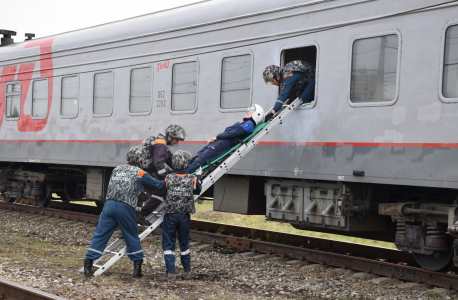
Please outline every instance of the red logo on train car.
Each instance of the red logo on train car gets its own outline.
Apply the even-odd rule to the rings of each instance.
[[[157,63],[157,72],[161,71],[159,70],[161,69],[168,68],[169,66],[169,62],[168,60],[166,61],[165,62],[161,64],[162,63]]]
[[[22,132],[33,131],[41,131],[46,126],[52,102],[53,80],[53,67],[52,54],[51,54],[54,37],[46,38],[32,41],[25,44],[24,48],[39,47],[40,49],[40,78],[49,78],[48,83],[48,111],[46,119],[33,120],[31,116],[24,113],[24,106],[27,94],[29,90],[32,77],[35,66],[35,62],[5,67],[3,69],[0,78],[0,125],[1,127],[5,112],[5,93],[6,83],[15,80],[16,74],[17,76],[16,80],[21,82],[21,93],[20,118],[17,120],[18,130]]]

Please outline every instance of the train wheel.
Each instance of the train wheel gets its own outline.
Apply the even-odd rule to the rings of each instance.
[[[48,207],[50,202],[50,199],[43,197],[35,197],[36,204],[40,207]]]
[[[438,253],[431,255],[429,255],[414,253],[413,254],[418,264],[424,269],[432,271],[447,271],[451,269],[454,265],[453,260],[454,252],[453,241],[453,237],[447,234],[447,238],[448,250],[443,253]]]

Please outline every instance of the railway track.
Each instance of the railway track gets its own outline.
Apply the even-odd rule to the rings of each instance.
[[[304,236],[209,222],[192,220],[191,225],[190,238],[196,241],[227,248],[240,252],[255,252],[259,254],[267,254],[271,258],[281,260],[301,260],[307,263],[314,263],[387,277],[449,289],[458,290],[458,276],[452,272],[446,273],[429,271],[416,267],[414,258],[408,253],[392,249],[376,247]],[[70,205],[57,202],[52,204],[53,208],[42,208],[21,203],[8,203],[0,202],[0,209],[26,213],[39,214],[46,216],[94,224],[98,223],[99,208],[81,205]],[[162,229],[158,228],[154,233],[159,235]]]
[[[0,279],[0,299],[3,300],[66,300],[64,298],[54,295],[38,290],[34,288],[28,287],[17,283],[2,279]]]

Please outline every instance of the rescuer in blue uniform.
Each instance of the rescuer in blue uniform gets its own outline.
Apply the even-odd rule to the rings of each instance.
[[[164,256],[166,264],[166,274],[158,279],[161,281],[176,281],[175,257],[176,239],[178,234],[179,245],[181,253],[181,262],[184,269],[183,279],[191,279],[191,257],[188,239],[190,228],[190,214],[196,213],[194,202],[194,195],[199,195],[202,189],[201,182],[201,168],[197,171],[196,175],[186,173],[185,169],[188,167],[191,155],[188,151],[179,150],[172,156],[172,164],[175,171],[167,176],[165,180],[166,184],[166,192],[164,193],[165,209],[165,214],[162,226],[162,244]]]
[[[315,92],[315,70],[310,63],[298,60],[297,61],[293,61],[285,65],[285,67],[281,69],[275,65],[271,65],[266,68],[263,73],[263,78],[266,84],[271,83],[272,85],[281,86],[281,91],[271,111],[266,114],[265,121],[267,121],[271,119],[275,113],[279,111],[286,100],[291,91],[292,90],[299,91],[299,98],[303,100],[303,103],[309,103],[314,100]]]
[[[135,211],[143,186],[149,186],[158,189],[165,189],[165,182],[156,179],[141,169],[146,156],[146,152],[142,146],[131,147],[127,154],[127,158],[128,164],[122,165],[115,168],[112,173],[109,184],[105,203],[84,261],[84,276],[92,276],[92,271],[93,261],[97,259],[102,255],[105,248],[115,229],[119,225],[127,246],[127,255],[134,263],[134,271],[132,277],[137,278],[142,277],[141,267],[143,262],[143,252],[138,235],[137,226],[137,219]]]
[[[239,143],[253,132],[254,128],[264,122],[264,109],[259,105],[255,104],[247,108],[247,113],[243,121],[235,123],[231,126],[226,128],[224,132],[208,140],[207,145],[198,152],[195,157],[191,159],[189,167],[186,169],[186,173],[192,173],[200,167],[206,165],[207,165],[227,152],[234,146]]]

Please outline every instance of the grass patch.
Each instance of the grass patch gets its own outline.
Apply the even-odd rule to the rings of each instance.
[[[304,230],[300,230],[293,228],[290,224],[275,222],[267,222],[265,216],[249,216],[231,213],[213,211],[213,201],[204,201],[203,204],[196,204],[196,213],[192,215],[192,219],[204,221],[223,223],[224,224],[241,226],[267,230],[307,236],[354,243],[396,249],[395,245],[392,243],[380,241],[352,237],[341,235],[324,233]],[[269,241],[275,242],[276,238],[275,236],[268,236]]]
[[[432,298],[438,300],[442,300],[446,298],[441,294],[437,292],[432,291],[428,291],[427,290],[426,295]]]

